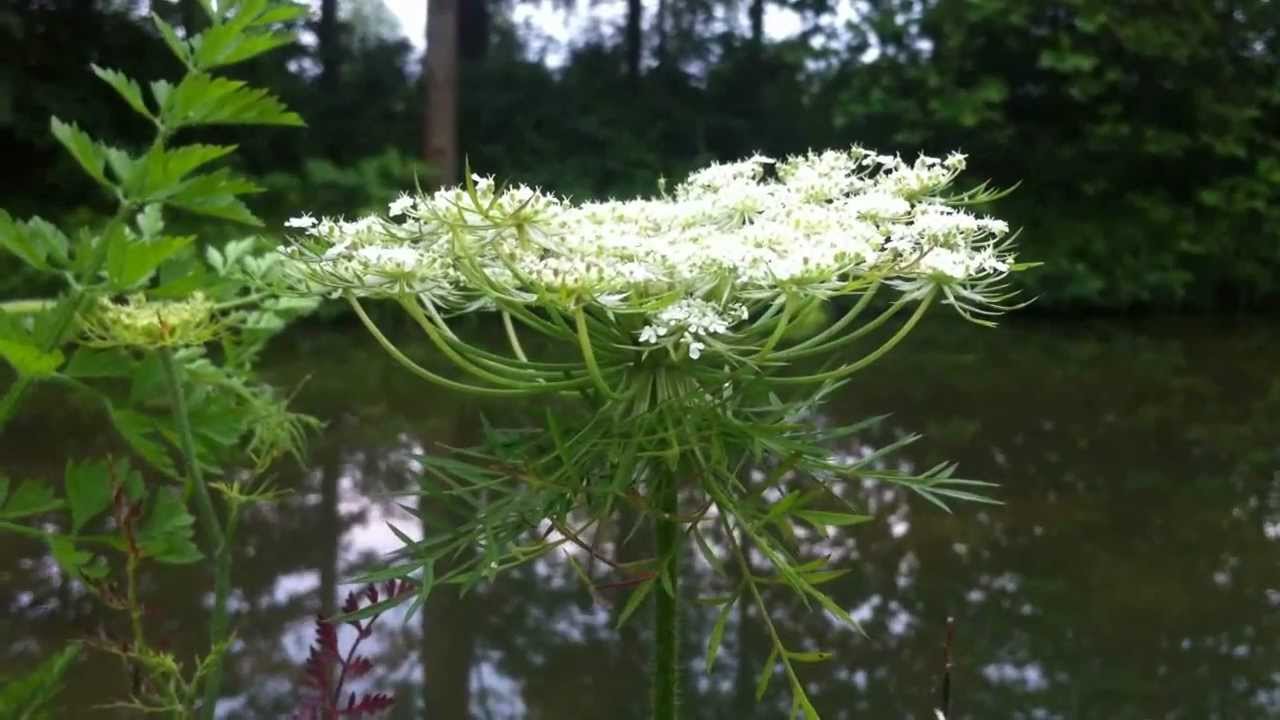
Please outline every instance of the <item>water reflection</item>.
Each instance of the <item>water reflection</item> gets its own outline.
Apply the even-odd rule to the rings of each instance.
[[[893,411],[890,421],[837,451],[853,457],[916,430],[927,437],[887,462],[915,468],[952,458],[964,475],[999,482],[1003,506],[960,505],[952,516],[899,489],[867,483],[860,492],[878,520],[815,546],[857,569],[830,588],[866,631],[862,636],[798,606],[783,592],[771,598],[781,630],[799,647],[835,650],[837,661],[803,668],[814,702],[826,718],[924,718],[934,699],[946,616],[958,618],[953,705],[956,718],[1242,718],[1280,714],[1280,477],[1280,384],[1275,333],[1244,324],[1180,321],[1012,324],[994,333],[940,322],[917,333],[906,348],[860,378],[830,411],[832,423]],[[280,483],[296,491],[278,506],[259,510],[243,530],[237,573],[237,640],[226,718],[287,718],[316,614],[331,611],[345,591],[339,581],[397,544],[386,523],[420,534],[399,493],[415,486],[422,451],[470,442],[481,413],[513,422],[520,408],[475,402],[429,388],[391,366],[354,331],[311,332],[278,349],[272,371],[284,383],[312,376],[298,397],[304,408],[331,421],[312,449],[310,470],[280,468]],[[394,718],[479,719],[643,718],[647,696],[645,628],[640,623],[614,630],[611,609],[592,601],[565,565],[552,557],[463,598],[441,593],[422,620],[385,616],[370,648],[379,665],[369,683],[399,696]],[[22,667],[104,622],[92,601],[63,580],[38,544],[6,537],[0,556],[0,675]],[[753,608],[735,610],[715,670],[704,674],[700,657],[712,611],[689,608],[689,716],[714,720],[785,717],[788,699],[781,681],[758,707],[752,692],[768,647]],[[0,446],[12,474],[57,477],[69,446],[85,453],[107,447],[92,411],[45,396]],[[208,583],[196,568],[149,575],[143,592],[157,612],[150,622],[182,658],[201,646]],[[113,662],[95,658],[69,694],[66,717],[113,717],[90,707],[125,684]],[[713,590],[707,576],[685,586]]]

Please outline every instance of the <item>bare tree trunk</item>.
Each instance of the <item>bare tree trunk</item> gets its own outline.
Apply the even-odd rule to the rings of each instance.
[[[476,649],[476,633],[469,603],[475,603],[474,597],[462,599],[455,586],[440,586],[434,589],[422,613],[423,640],[422,657],[425,717],[431,720],[470,720],[470,678]]]
[[[318,52],[322,67],[320,82],[321,88],[327,92],[332,92],[336,87],[339,79],[341,52],[338,43],[338,27],[337,0],[321,0],[321,14],[317,33],[318,39]]]
[[[758,52],[763,46],[764,39],[763,35],[764,29],[764,0],[751,0],[751,4],[749,9],[749,13],[751,28],[751,41],[752,49]]]
[[[643,11],[642,0],[627,0],[627,11],[625,31],[625,46],[627,69],[628,76],[633,80],[638,79],[640,75],[642,51],[642,27]]]
[[[657,39],[656,52],[657,63],[659,67],[665,67],[667,60],[667,0],[658,0],[657,10],[655,22]]]
[[[427,46],[424,62],[425,98],[423,137],[423,155],[439,186],[457,183],[459,162],[457,123],[458,101],[458,0],[428,0],[426,36]]]

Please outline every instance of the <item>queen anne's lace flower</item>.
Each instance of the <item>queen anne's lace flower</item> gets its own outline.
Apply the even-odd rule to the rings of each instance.
[[[183,300],[148,300],[142,295],[133,295],[118,303],[104,297],[81,318],[84,334],[83,342],[87,345],[101,347],[129,347],[149,349],[201,345],[215,337],[222,326],[213,303],[201,293],[197,292]]]
[[[690,358],[700,357],[715,337],[732,333],[733,324],[784,295],[846,295],[859,279],[883,279],[910,297],[939,289],[964,314],[992,312],[1007,297],[1001,281],[1013,267],[1006,223],[949,205],[944,192],[965,166],[965,156],[919,157],[912,162],[856,148],[848,152],[824,151],[778,161],[758,155],[740,162],[713,165],[691,175],[668,196],[651,199],[576,203],[524,185],[501,189],[490,177],[472,176],[466,186],[443,189],[426,196],[402,195],[389,205],[387,218],[369,217],[351,221],[302,215],[285,224],[304,233],[284,252],[288,279],[296,293],[413,297],[450,311],[493,306],[494,301],[551,304],[569,309],[589,304],[648,318],[633,332],[641,345],[681,345]]]

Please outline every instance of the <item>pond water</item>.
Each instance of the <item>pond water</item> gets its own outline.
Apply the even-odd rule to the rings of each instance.
[[[853,572],[827,588],[863,625],[865,636],[840,628],[781,594],[771,599],[782,630],[796,645],[834,650],[835,660],[803,669],[823,718],[929,718],[938,692],[946,617],[955,617],[953,718],[1146,720],[1280,717],[1280,335],[1267,319],[1070,320],[1044,317],[1009,322],[995,332],[937,320],[844,389],[827,411],[835,421],[894,413],[860,444],[877,444],[914,431],[925,435],[893,460],[916,468],[945,458],[959,462],[961,476],[995,481],[1002,506],[959,504],[952,515],[900,490],[867,485],[864,501],[877,517],[832,545]],[[389,493],[416,486],[420,454],[473,439],[481,414],[502,423],[519,421],[520,406],[476,402],[422,384],[389,363],[358,328],[308,330],[279,341],[268,368],[276,381],[302,385],[298,406],[329,421],[311,449],[308,471],[281,465],[277,482],[294,492],[278,505],[254,511],[240,535],[235,601],[237,634],[224,717],[288,718],[317,613],[330,611],[348,589],[341,580],[399,544],[387,522],[416,535],[415,522]],[[644,717],[647,695],[645,622],[614,629],[619,594],[592,601],[566,564],[553,558],[506,576],[461,600],[441,593],[423,618],[383,617],[370,647],[378,665],[366,686],[398,695],[393,718],[582,720]],[[66,639],[95,633],[103,619],[91,598],[63,580],[40,544],[7,537],[0,541],[0,676],[12,674],[54,651]],[[776,678],[763,704],[753,702],[756,674],[769,650],[758,617],[735,615],[713,673],[703,672],[702,652],[712,620],[708,612],[692,606],[687,617],[689,672],[686,713],[693,720],[786,717],[785,683]],[[0,464],[14,475],[59,477],[69,449],[101,442],[99,418],[44,390],[0,442]],[[201,648],[209,583],[197,568],[168,568],[145,578],[150,631],[185,659]],[[93,706],[129,686],[114,660],[95,656],[78,667],[58,718],[125,717]]]

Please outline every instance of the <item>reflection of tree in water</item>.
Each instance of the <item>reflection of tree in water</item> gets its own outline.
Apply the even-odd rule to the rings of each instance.
[[[823,717],[925,717],[935,697],[945,617],[958,617],[954,689],[956,718],[1228,718],[1265,716],[1279,709],[1280,569],[1273,559],[1280,537],[1279,437],[1280,387],[1268,333],[1224,331],[1182,320],[1167,331],[1107,324],[1046,331],[1015,326],[993,334],[941,325],[923,329],[901,355],[867,372],[830,412],[836,422],[891,410],[899,413],[863,443],[881,444],[909,428],[928,435],[898,457],[918,465],[954,458],[965,476],[998,481],[1003,507],[959,505],[953,517],[895,489],[862,490],[877,519],[822,544],[855,571],[827,588],[863,623],[866,637],[841,629],[778,592],[770,600],[783,632],[799,645],[836,651],[835,660],[802,668]],[[480,411],[508,423],[513,408],[483,406],[434,390],[388,368],[379,353],[333,349],[343,338],[299,338],[310,380],[299,397],[304,409],[331,420],[312,450],[310,473],[281,468],[280,483],[296,493],[278,506],[257,510],[245,527],[236,570],[239,639],[229,686],[239,692],[232,717],[281,717],[291,705],[314,614],[344,590],[334,584],[396,542],[382,521],[415,522],[382,494],[416,482],[414,454],[438,441],[464,445]],[[506,575],[462,600],[428,609],[428,634],[391,616],[378,625],[379,688],[395,685],[401,701],[393,717],[420,717],[425,656],[430,718],[640,718],[647,704],[647,630],[643,615],[618,632],[610,612],[592,604],[564,563],[554,558]],[[7,538],[0,559],[0,636],[17,639],[0,650],[0,672],[52,652],[62,640],[94,624],[89,603],[60,583],[41,546]],[[689,611],[690,717],[732,720],[785,716],[785,700],[778,681],[758,708],[752,690],[768,647],[753,611],[736,611],[713,674],[703,674],[701,652],[713,617],[699,607]],[[148,575],[145,591],[160,611],[156,624],[180,655],[193,653],[204,639],[201,573],[169,568]],[[32,426],[6,436],[6,465],[13,475],[58,476],[65,439]],[[113,664],[95,660],[75,690],[79,710],[117,682]],[[96,427],[92,417],[50,413],[72,438]],[[685,584],[704,595],[716,591],[709,576]],[[301,377],[281,357],[281,379]],[[12,437],[39,438],[15,448]]]

